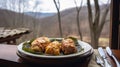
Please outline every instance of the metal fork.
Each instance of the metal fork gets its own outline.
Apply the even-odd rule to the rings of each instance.
[[[104,67],[104,63],[102,59],[98,56],[94,56],[96,57],[96,61],[98,65],[99,64],[103,67]]]

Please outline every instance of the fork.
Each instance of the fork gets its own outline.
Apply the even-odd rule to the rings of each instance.
[[[103,67],[104,67],[104,63],[102,59],[98,56],[96,54],[95,58],[96,56],[96,60],[97,64],[99,64]]]

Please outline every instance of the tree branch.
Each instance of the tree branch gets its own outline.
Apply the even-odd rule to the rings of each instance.
[[[80,5],[78,7],[76,0],[74,0],[74,4],[75,2],[77,12],[81,12],[80,11],[82,7],[83,0],[81,0]]]
[[[83,40],[82,35],[81,29],[80,28],[79,17],[80,11],[82,7],[82,4],[83,0],[81,1],[80,6],[77,6],[77,4],[76,0],[74,0],[75,6],[76,4],[76,9],[77,13],[76,18],[77,22],[78,32],[81,40]]]
[[[100,8],[98,2],[98,0],[94,0],[95,8],[95,16],[94,23],[93,24],[95,28],[97,28],[99,24],[100,16]]]
[[[109,11],[109,6],[107,6],[104,13],[103,14],[101,20],[101,22],[98,29],[99,33],[98,31],[99,35],[100,35],[104,25],[105,24],[107,15]]]
[[[92,11],[91,7],[90,0],[87,0],[88,13],[88,17],[89,23],[90,28],[92,29],[93,25],[93,20]]]

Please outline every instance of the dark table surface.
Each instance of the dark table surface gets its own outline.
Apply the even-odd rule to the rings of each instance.
[[[37,66],[38,67],[38,65],[38,64],[25,63],[16,53],[17,49],[17,45],[10,45],[4,44],[0,44],[0,67],[4,66],[2,67],[6,66],[4,67],[8,66],[6,67],[32,67]],[[92,65],[90,62],[92,60],[89,58],[93,57],[94,54],[93,54],[88,58],[90,59],[86,59],[81,62],[70,63],[65,65],[61,65],[62,66],[66,66],[66,65],[72,67],[92,67],[88,65]],[[112,50],[117,58],[119,61],[120,59],[120,50]],[[109,59],[112,63],[113,67],[116,67],[116,65],[113,60],[113,59],[109,57]],[[98,65],[99,66],[95,66],[95,64],[94,64],[93,63],[93,67],[101,67]],[[43,65],[44,64],[40,64],[40,66],[39,67],[42,67]],[[56,66],[55,67],[59,65],[55,64],[52,66]],[[97,51],[95,48],[94,51]],[[95,63],[94,59],[93,62]],[[44,65],[46,66],[47,66],[49,65]]]

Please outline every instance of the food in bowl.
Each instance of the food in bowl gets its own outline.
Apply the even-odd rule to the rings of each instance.
[[[47,54],[56,55],[60,55],[61,45],[62,44],[57,41],[54,41],[52,42],[47,46],[46,47],[45,53]]]
[[[76,47],[79,47],[79,51],[83,49],[82,48],[80,45],[76,45],[79,43],[77,43],[77,39],[72,37],[62,38],[52,38],[44,37],[40,37],[26,42],[24,43],[22,49],[25,51],[36,54],[52,55],[66,55],[76,53],[78,52],[78,48]]]
[[[61,47],[64,54],[69,54],[78,52],[77,51],[77,47],[76,49],[75,43],[71,38],[67,38],[62,40],[62,44]]]
[[[31,44],[31,49],[34,51],[40,52],[44,52],[47,45],[49,45],[50,41],[48,37],[38,37],[40,38],[36,38]]]

